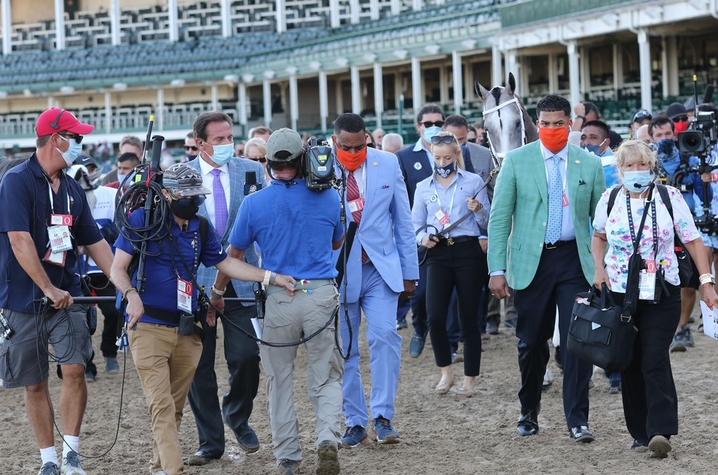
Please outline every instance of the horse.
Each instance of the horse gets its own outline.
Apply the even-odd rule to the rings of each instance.
[[[536,125],[529,115],[516,91],[516,82],[513,74],[509,72],[507,86],[495,86],[488,90],[477,81],[475,87],[477,95],[481,97],[483,104],[483,116],[484,124],[490,149],[494,157],[496,167],[498,168],[506,153],[538,139],[538,131]]]

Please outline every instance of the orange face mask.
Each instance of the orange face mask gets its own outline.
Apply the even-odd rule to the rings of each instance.
[[[352,152],[346,151],[340,148],[337,149],[337,158],[343,167],[349,171],[352,172],[356,170],[361,167],[366,160],[367,156],[367,149],[365,146],[363,149],[357,152]]]
[[[564,148],[565,148],[568,142],[569,131],[568,127],[559,127],[553,128],[541,127],[539,130],[539,137],[542,144],[549,150],[554,153],[558,153]]]

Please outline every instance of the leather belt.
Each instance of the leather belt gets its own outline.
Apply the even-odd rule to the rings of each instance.
[[[560,248],[566,246],[571,245],[575,245],[577,241],[573,240],[566,240],[564,241],[558,241],[554,243],[544,243],[544,249],[547,250],[552,250]]]
[[[449,237],[444,239],[440,241],[439,246],[445,246],[449,247],[454,245],[463,243],[468,242],[478,242],[478,236],[460,236],[456,237]]]

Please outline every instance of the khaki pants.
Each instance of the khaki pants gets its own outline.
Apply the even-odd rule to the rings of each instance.
[[[338,305],[338,292],[331,281],[313,281],[314,288],[306,292],[298,291],[292,297],[283,288],[269,287],[264,323],[263,339],[269,342],[283,343],[296,341],[315,332],[325,324]],[[335,328],[333,323],[306,343],[308,358],[309,395],[316,413],[316,445],[324,441],[339,443],[342,424],[342,387],[343,363],[335,345]],[[293,370],[297,347],[277,348],[260,345],[261,362],[267,376],[270,421],[275,459],[302,460],[302,455],[299,440],[298,422],[293,397]]]
[[[130,345],[134,363],[142,385],[151,417],[151,427],[153,434],[153,454],[151,465],[151,472],[163,470],[170,475],[183,474],[183,463],[178,434],[184,406],[202,351],[202,344],[199,336],[180,336],[177,329],[159,325],[138,323],[136,330],[130,332]]]

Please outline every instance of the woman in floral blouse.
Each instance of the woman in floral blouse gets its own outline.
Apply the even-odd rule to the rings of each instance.
[[[678,190],[666,186],[673,211],[673,221],[657,189],[652,186],[656,176],[656,156],[649,146],[639,140],[624,141],[615,154],[622,182],[608,216],[609,189],[603,195],[597,206],[593,224],[595,231],[592,244],[592,250],[596,268],[594,283],[599,289],[604,282],[610,288],[617,303],[622,303],[626,288],[629,258],[633,252],[633,244],[645,207],[649,207],[638,250],[645,262],[642,278],[642,295],[634,315],[634,323],[638,330],[632,363],[623,373],[623,389],[622,394],[627,428],[634,439],[632,448],[639,449],[647,447],[655,457],[664,458],[671,449],[670,436],[678,433],[677,397],[669,357],[669,347],[680,316],[680,284],[678,262],[674,249],[674,234],[681,239],[699,270],[701,299],[710,307],[718,306],[718,300],[706,250],[688,207]],[[658,303],[648,296],[661,295]],[[649,290],[655,285],[656,293]]]

